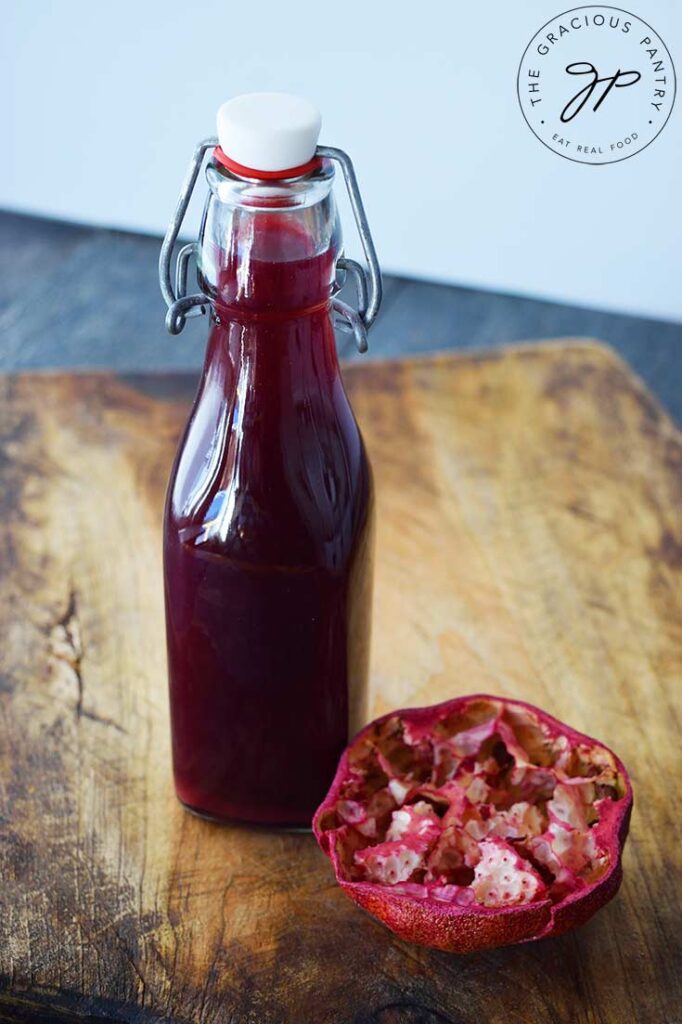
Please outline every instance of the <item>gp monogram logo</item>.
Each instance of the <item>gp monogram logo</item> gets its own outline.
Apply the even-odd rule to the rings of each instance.
[[[660,36],[642,19],[619,8],[596,5],[575,8],[557,16],[542,27],[530,41],[521,59],[517,81],[519,102],[525,119],[534,134],[547,148],[573,161],[590,164],[614,163],[632,156],[647,147],[663,129],[672,111],[676,89],[675,71],[669,51]]]

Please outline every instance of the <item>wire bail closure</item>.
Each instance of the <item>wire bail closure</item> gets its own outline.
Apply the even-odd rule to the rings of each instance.
[[[368,347],[367,334],[376,317],[381,303],[382,287],[381,273],[352,161],[344,151],[333,147],[317,146],[315,156],[335,161],[341,168],[365,258],[366,268],[353,259],[342,256],[337,259],[336,268],[343,273],[339,288],[349,274],[353,278],[359,306],[355,309],[336,298],[332,298],[335,326],[346,332],[352,332],[359,352],[366,352]],[[159,276],[161,291],[167,306],[166,327],[171,335],[178,335],[184,327],[188,317],[205,314],[211,302],[204,293],[186,294],[190,259],[198,254],[199,245],[196,241],[184,245],[178,253],[175,266],[175,283],[171,277],[171,263],[176,242],[206,153],[218,146],[218,138],[212,137],[204,140],[197,145],[180,192],[176,207],[162,244],[159,260]]]

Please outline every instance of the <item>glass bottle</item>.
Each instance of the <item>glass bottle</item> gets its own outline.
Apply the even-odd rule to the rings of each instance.
[[[198,248],[198,279],[210,319],[208,346],[197,396],[177,453],[168,488],[164,526],[164,573],[174,776],[178,797],[187,808],[211,818],[289,827],[306,827],[327,789],[349,735],[364,722],[370,631],[374,503],[371,471],[362,438],[342,383],[331,314],[342,237],[332,190],[333,162],[316,156],[279,176],[249,169],[225,154],[225,146],[214,149],[206,170],[209,188]]]

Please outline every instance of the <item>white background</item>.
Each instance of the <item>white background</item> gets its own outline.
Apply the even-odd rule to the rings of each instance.
[[[308,95],[323,111],[322,141],[347,149],[355,161],[382,263],[387,271],[682,320],[682,97],[662,133],[649,148],[627,161],[602,167],[571,163],[544,149],[525,124],[516,98],[516,73],[523,49],[542,24],[565,9],[562,0],[397,2],[347,0],[342,4],[231,0],[118,0],[108,3],[85,0],[3,0],[0,54],[3,156],[0,162],[0,206],[63,218],[152,232],[164,231],[195,141],[214,132],[214,111],[222,100],[238,92],[279,89]],[[682,74],[682,4],[677,0],[630,0],[630,9],[660,32]]]

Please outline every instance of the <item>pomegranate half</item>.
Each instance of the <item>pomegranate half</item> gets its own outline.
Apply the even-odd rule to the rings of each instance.
[[[556,935],[585,922],[617,892],[622,877],[621,858],[632,806],[632,791],[624,765],[608,748],[528,704],[499,697],[476,695],[459,698],[431,707],[393,712],[364,727],[344,752],[329,793],[315,815],[313,827],[317,840],[332,862],[338,881],[348,895],[402,938],[426,946],[462,953]]]

